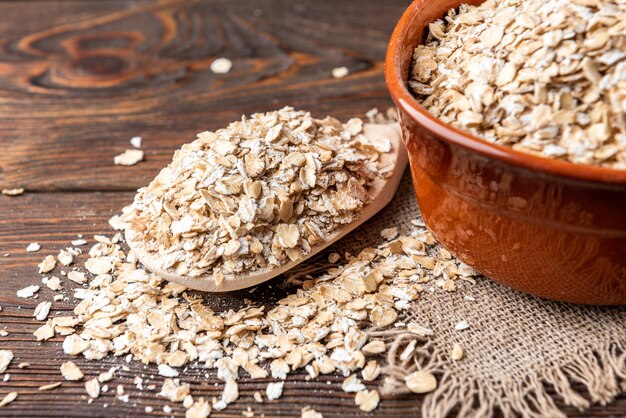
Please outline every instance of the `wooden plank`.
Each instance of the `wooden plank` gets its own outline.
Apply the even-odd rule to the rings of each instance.
[[[342,2],[334,1],[240,0],[236,1],[39,2],[32,6],[17,2],[0,3],[2,41],[0,45],[0,134],[4,147],[0,157],[0,188],[24,187],[30,191],[73,190],[133,190],[149,181],[171,158],[174,149],[195,138],[197,132],[221,127],[245,114],[291,105],[309,109],[319,116],[331,114],[344,118],[361,114],[371,108],[391,105],[382,75],[384,53],[392,28],[409,0]],[[147,161],[130,168],[113,166],[113,157],[131,146],[128,142],[135,135],[143,136]],[[214,75],[208,67],[214,58],[224,56],[233,60],[234,66],[230,74]],[[345,65],[352,73],[340,81],[331,77],[332,68]]]
[[[9,407],[0,409],[0,416],[56,417],[66,416],[79,417],[89,416],[100,417],[143,415],[145,406],[153,406],[155,415],[165,415],[162,410],[163,406],[170,403],[156,395],[157,391],[139,391],[132,382],[136,374],[146,378],[144,385],[159,381],[155,367],[111,358],[100,361],[87,361],[82,358],[72,358],[64,354],[58,337],[42,344],[36,342],[31,333],[41,324],[32,318],[33,309],[41,300],[51,300],[54,292],[44,287],[38,299],[21,299],[16,297],[16,291],[30,284],[39,284],[42,276],[38,274],[36,265],[46,254],[55,254],[81,232],[92,244],[94,234],[111,234],[106,221],[132,200],[133,193],[34,193],[12,198],[0,196],[0,255],[10,253],[10,257],[0,257],[0,324],[10,335],[0,338],[0,348],[13,350],[16,357],[8,371],[12,376],[9,382],[0,382],[0,396],[15,389],[21,396]],[[239,416],[249,406],[256,412],[256,416],[298,416],[301,408],[310,405],[328,417],[361,416],[360,412],[354,404],[353,395],[341,392],[342,376],[324,376],[310,382],[302,372],[287,378],[284,397],[272,403],[257,404],[252,397],[255,391],[263,391],[270,379],[258,380],[243,379],[239,380],[240,400],[225,410],[212,416]],[[88,377],[94,376],[114,365],[127,364],[129,371],[119,373],[121,377],[109,383],[110,391],[88,406],[82,382],[64,382],[62,387],[50,392],[39,392],[38,386],[61,380],[59,369],[61,363],[73,359]],[[218,397],[222,387],[214,371],[190,367],[184,374],[183,381],[191,383],[194,396]],[[372,416],[419,416],[422,398],[418,396],[408,396],[395,399],[385,399]],[[569,406],[563,409],[572,417],[606,416],[621,417],[626,409],[626,395],[607,406],[595,406],[582,414]],[[279,279],[260,286],[253,295],[268,302],[268,306],[286,292]],[[240,306],[242,298],[250,295],[246,291],[230,293],[224,297],[207,299],[214,309],[219,310]],[[53,303],[52,313],[72,311],[73,304],[69,299]],[[131,400],[127,403],[114,398],[115,386],[122,383]],[[43,246],[37,253],[26,253],[25,247],[34,240]],[[75,285],[64,281],[65,293],[71,295]],[[30,362],[31,368],[16,369],[19,362]],[[173,408],[177,416],[183,413],[179,404]],[[79,266],[87,256],[79,256]],[[371,389],[381,382],[367,384]]]

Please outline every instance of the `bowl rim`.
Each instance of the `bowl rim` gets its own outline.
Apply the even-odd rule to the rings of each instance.
[[[569,162],[560,160],[541,157],[515,150],[506,146],[491,143],[481,138],[465,132],[446,123],[437,118],[420,105],[408,89],[408,85],[403,81],[403,71],[401,67],[401,47],[415,16],[433,0],[414,0],[405,11],[395,27],[388,45],[385,60],[385,78],[388,89],[395,103],[411,117],[417,123],[443,141],[456,145],[484,156],[504,162],[514,166],[548,174],[557,175],[574,179],[603,183],[626,185],[626,170],[621,170],[604,167]]]

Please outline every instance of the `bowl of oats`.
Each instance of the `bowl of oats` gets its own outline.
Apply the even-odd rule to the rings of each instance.
[[[539,297],[581,304],[626,305],[626,3],[620,0],[491,0],[485,1],[417,0],[405,11],[390,40],[386,60],[386,83],[399,110],[403,139],[407,147],[417,200],[426,224],[438,240],[456,256],[495,281]]]

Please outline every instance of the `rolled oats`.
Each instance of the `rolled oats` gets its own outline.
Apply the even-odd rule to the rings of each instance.
[[[68,361],[70,362],[65,362],[60,366],[61,373],[66,380],[70,381],[74,381],[81,380],[84,376],[83,372],[80,369],[74,362]]]
[[[323,418],[323,415],[320,413],[311,408],[312,407],[307,406],[301,410],[301,418]]]
[[[282,395],[284,384],[284,382],[271,382],[273,383],[269,383],[266,389],[266,393],[267,399],[271,401],[280,398]]]
[[[206,418],[210,415],[211,411],[211,407],[205,399],[201,397],[198,401],[194,402],[190,408],[188,408],[185,414],[185,418]]]
[[[623,119],[626,108],[626,4],[621,0],[574,2],[567,0],[490,0],[478,6],[461,5],[458,11],[452,10],[445,19],[432,23],[425,43],[414,50],[413,63],[409,85],[423,106],[441,120],[497,144],[509,146],[516,150],[545,157],[618,169],[626,169],[626,124]]]
[[[10,350],[0,350],[0,373],[4,373],[7,369],[13,358],[13,352]]]
[[[16,295],[21,298],[28,298],[32,297],[39,291],[40,287],[37,285],[30,285],[16,292]]]
[[[63,384],[61,383],[63,382],[57,382],[53,383],[41,386],[37,389],[40,391],[47,391],[55,389]]]
[[[231,60],[227,58],[217,58],[211,63],[210,67],[211,71],[217,74],[223,74],[228,73],[231,69],[233,65]]]
[[[363,121],[355,118],[344,124],[333,118],[315,119],[307,112],[287,107],[277,111],[252,115],[215,132],[200,132],[197,140],[182,147],[175,155],[172,162],[146,187],[140,189],[131,206],[125,208],[122,219],[149,253],[159,254],[163,268],[191,278],[210,272],[218,285],[224,280],[235,279],[238,274],[273,268],[302,257],[334,230],[359,218],[363,206],[369,202],[368,187],[374,179],[389,171],[378,166],[379,151],[363,133]],[[391,312],[382,312],[381,323],[393,321]]]
[[[332,75],[333,77],[338,79],[343,78],[349,75],[349,70],[347,67],[343,66],[341,67],[337,67],[332,69]]]
[[[54,257],[50,255],[47,255],[38,266],[39,268],[39,273],[47,273],[53,270],[56,266],[56,261]]]
[[[380,401],[380,397],[378,392],[375,390],[366,391],[368,390],[364,390],[357,393],[355,397],[355,402],[360,409],[365,412],[370,412],[377,408]]]
[[[367,391],[357,376],[368,382],[377,378],[381,369],[375,360],[365,358],[386,352],[386,343],[365,333],[373,327],[402,327],[413,333],[416,325],[397,322],[398,314],[410,309],[409,301],[422,297],[425,284],[448,280],[469,280],[474,273],[439,246],[421,222],[414,222],[415,228],[409,235],[399,236],[394,230],[385,231],[386,241],[375,248],[366,248],[358,255],[332,256],[334,266],[321,273],[305,276],[299,288],[282,299],[270,309],[246,299],[244,309],[221,312],[212,311],[201,296],[144,269],[134,255],[123,250],[119,233],[111,237],[96,235],[84,266],[67,273],[68,278],[83,285],[73,292],[77,302],[72,316],[58,316],[50,319],[34,333],[38,340],[47,340],[56,334],[64,337],[63,348],[66,354],[98,360],[111,355],[148,364],[158,364],[159,375],[164,375],[160,394],[172,402],[183,402],[187,417],[207,417],[211,409],[222,410],[239,397],[237,381],[241,369],[254,380],[271,376],[282,381],[267,385],[267,397],[271,400],[279,397],[287,374],[302,368],[311,378],[335,372],[345,377],[344,389],[357,392],[355,401],[364,412],[375,409],[380,399],[377,391]],[[332,175],[318,171],[301,174],[309,164],[306,153],[279,160],[299,168],[290,174],[299,187],[312,187],[311,174],[315,174],[319,195],[331,195],[344,186],[351,167],[368,173],[362,180],[376,174],[376,154],[363,153],[346,159],[340,163],[323,160],[334,166]],[[313,225],[303,229],[295,214],[301,212],[301,203],[287,203],[277,195],[272,212],[278,220],[266,242],[282,251],[291,250],[296,230],[289,225],[298,225],[298,246],[312,238]],[[175,379],[190,363],[217,370],[218,378],[225,382],[221,398],[210,403],[202,398],[193,400],[188,386]],[[330,120],[316,121],[305,113],[288,110],[297,114],[300,125],[314,124],[326,134],[341,137],[327,140],[332,144],[346,140],[354,141],[363,123],[354,119],[343,125]],[[272,144],[286,144],[283,135],[299,136],[298,129],[276,115],[277,120],[260,133]],[[190,241],[198,229],[197,219],[188,210],[171,219],[182,243]],[[247,182],[235,212],[248,220],[250,202],[243,195],[259,200],[265,192],[263,187]],[[275,164],[270,157],[262,164],[248,153],[238,160],[242,171],[256,173],[255,182],[264,176],[263,171]],[[245,245],[228,238],[224,243],[224,251],[237,252]],[[97,377],[101,384],[114,378],[115,366]],[[227,236],[242,226],[228,222],[219,231]],[[117,399],[128,403],[129,398],[120,384],[117,388]],[[176,212],[165,198],[161,216]],[[124,229],[120,217],[113,217],[110,223],[114,229]],[[144,379],[137,377],[133,381],[141,391]],[[263,402],[262,393],[254,392],[255,402]],[[366,147],[384,153],[385,145]],[[373,112],[370,117],[380,122],[381,113]],[[314,145],[312,134],[309,142],[300,144],[304,148]],[[95,382],[90,384],[88,391],[95,395]],[[222,196],[225,202],[235,198],[232,194]],[[103,385],[98,392],[108,393],[108,385]],[[255,125],[268,115],[257,115]],[[156,390],[156,384],[149,384],[145,390]],[[168,404],[163,412],[170,414],[173,410]],[[332,193],[326,188],[331,182],[335,188]],[[332,200],[323,203],[334,209]],[[233,187],[227,181],[220,188]],[[225,149],[233,144],[215,145]],[[225,178],[223,172],[214,181]],[[325,148],[318,150],[324,158]],[[247,141],[244,134],[238,141]]]
[[[457,361],[462,359],[464,354],[464,351],[461,345],[457,343],[455,343],[452,350],[451,354],[451,358],[453,361]]]
[[[90,398],[94,399],[99,397],[101,389],[100,384],[97,378],[94,378],[89,380],[85,383],[85,387],[86,391]]]
[[[3,407],[9,404],[15,400],[18,396],[18,392],[15,391],[7,393],[5,396],[0,402],[0,407]]]
[[[412,392],[417,393],[426,393],[431,392],[436,389],[437,385],[437,381],[434,375],[431,373],[423,371],[417,371],[410,374],[405,377],[405,384]]]
[[[21,195],[24,193],[24,189],[22,188],[15,188],[13,189],[2,189],[2,194],[8,196],[16,196]]]
[[[114,157],[114,164],[116,165],[131,166],[136,164],[140,162],[144,159],[144,151],[137,149],[126,149],[123,153],[118,155]]]
[[[51,306],[51,302],[45,301],[37,305],[33,314],[33,315],[37,320],[42,321],[46,320],[47,317],[49,313]]]

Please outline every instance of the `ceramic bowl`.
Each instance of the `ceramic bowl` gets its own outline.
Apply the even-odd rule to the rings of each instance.
[[[576,164],[534,156],[493,144],[443,123],[420,106],[409,91],[407,82],[413,49],[423,41],[429,23],[444,16],[449,9],[458,7],[462,2],[451,0],[417,0],[410,5],[395,28],[387,51],[385,72],[388,89],[399,110],[403,140],[408,149],[411,170],[418,202],[424,220],[435,237],[457,257],[495,281],[539,297],[582,304],[611,305],[626,305],[626,171]],[[476,5],[482,1],[464,1]]]

